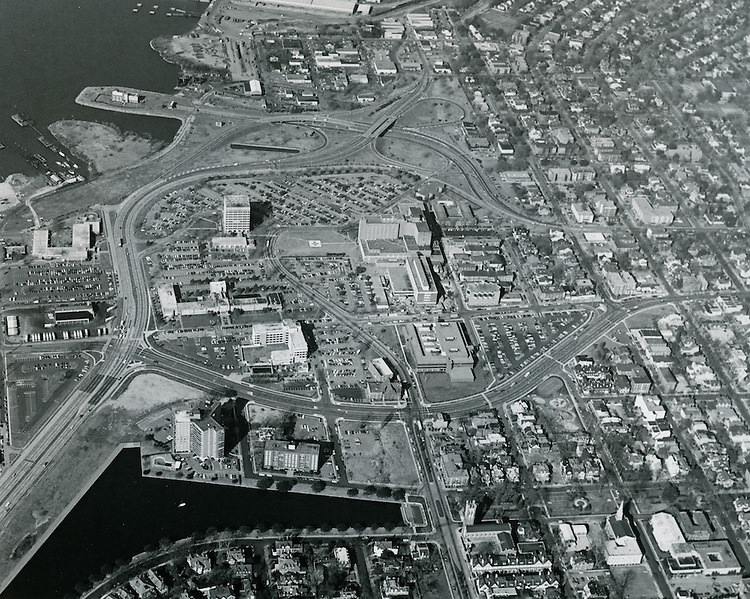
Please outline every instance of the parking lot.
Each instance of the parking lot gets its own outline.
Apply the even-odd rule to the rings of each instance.
[[[319,379],[327,381],[327,389],[329,394],[337,399],[360,401],[365,401],[364,386],[366,382],[364,348],[351,334],[347,328],[334,325],[317,325],[314,330],[315,342],[319,350],[313,355],[313,366],[318,374]]]
[[[271,203],[274,222],[286,226],[330,225],[339,226],[358,219],[361,214],[379,212],[386,205],[396,200],[409,189],[407,184],[389,175],[376,173],[343,173],[333,171],[323,176],[301,176],[278,179],[255,180],[251,184],[241,181],[214,184],[217,192],[223,195],[237,193],[247,194],[254,203]]]
[[[474,321],[483,349],[497,376],[501,378],[522,367],[529,360],[534,358],[565,335],[572,331],[584,317],[584,312],[570,311],[542,319],[529,315],[520,315],[516,317],[482,317]]]
[[[363,311],[375,311],[375,296],[372,290],[371,276],[363,272],[355,273],[349,258],[314,256],[305,257],[298,256],[282,258],[284,265],[302,280],[311,285],[328,299],[350,310]]]
[[[295,423],[294,438],[301,440],[330,441],[327,427],[323,418],[316,416],[301,414],[297,414]]]
[[[221,202],[219,198],[196,191],[178,190],[169,193],[158,200],[148,211],[141,225],[141,231],[147,235],[162,237],[173,233],[187,224],[193,219],[199,215],[210,212],[215,213],[217,218]]]
[[[178,352],[185,357],[215,369],[236,372],[241,369],[239,344],[234,337],[227,337],[202,336],[190,338],[180,338],[169,343],[171,349]]]
[[[28,304],[79,303],[97,301],[113,297],[115,290],[112,275],[96,265],[69,263],[44,263],[25,266],[16,266],[6,269],[2,276],[3,298],[8,302]]]
[[[17,448],[24,445],[46,418],[47,414],[58,405],[68,389],[73,387],[88,370],[90,360],[84,354],[73,352],[62,354],[38,354],[20,357],[8,358],[6,370],[8,417],[11,444]]]

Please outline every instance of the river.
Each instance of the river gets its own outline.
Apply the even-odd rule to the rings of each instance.
[[[149,544],[156,546],[163,537],[174,539],[189,537],[193,531],[204,531],[211,527],[219,529],[277,523],[299,527],[322,524],[400,524],[402,520],[398,504],[279,492],[183,481],[169,481],[141,476],[139,450],[127,448],[120,453],[1,595],[0,599],[60,599],[79,582],[86,581],[90,574],[98,574],[102,565],[140,553]]]
[[[48,135],[47,126],[58,120],[70,118],[112,123],[124,130],[136,132],[169,142],[180,126],[177,120],[144,117],[97,110],[76,105],[75,97],[87,85],[120,85],[165,92],[171,91],[177,83],[179,68],[164,61],[148,44],[155,37],[184,33],[195,27],[196,17],[166,16],[175,7],[197,16],[208,5],[191,0],[166,0],[154,10],[153,5],[161,0],[145,0],[137,12],[132,12],[139,0],[0,0],[0,142],[7,148],[0,150],[0,180],[15,171],[31,175],[37,172],[23,157],[38,154],[48,157],[49,152],[37,139],[40,134]],[[37,123],[35,128],[18,126],[10,117],[19,111]]]

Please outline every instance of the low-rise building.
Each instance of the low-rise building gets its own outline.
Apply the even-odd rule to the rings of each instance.
[[[263,468],[269,470],[273,470],[314,473],[319,470],[320,445],[315,443],[277,440],[266,440],[264,447]]]
[[[453,382],[468,381],[474,380],[473,368],[474,364],[474,357],[467,338],[463,328],[463,323],[453,321],[449,322],[424,323],[411,325],[410,332],[409,346],[415,359],[417,371],[422,372],[447,373]]]

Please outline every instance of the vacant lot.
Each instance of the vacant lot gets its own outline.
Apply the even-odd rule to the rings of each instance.
[[[95,172],[102,173],[135,164],[165,146],[163,142],[151,140],[129,132],[123,132],[115,127],[93,122],[73,120],[63,120],[52,124],[49,128],[52,134],[75,154],[79,156],[83,156]]]
[[[183,400],[191,400],[200,399],[206,396],[203,392],[191,387],[159,375],[145,374],[135,378],[117,400],[117,406],[124,408],[131,412],[146,412],[168,404]]]
[[[341,421],[338,426],[340,441],[348,478],[350,482],[379,484],[416,485],[419,479],[406,429],[401,422],[391,422],[383,426],[373,424],[350,421]]]

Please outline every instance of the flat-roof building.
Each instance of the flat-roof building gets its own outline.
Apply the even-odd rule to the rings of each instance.
[[[81,305],[62,307],[54,310],[53,315],[55,325],[64,324],[78,324],[91,322],[94,318],[95,314],[93,306],[90,304],[85,305]]]
[[[190,421],[190,448],[193,453],[201,458],[209,458],[216,459],[224,457],[225,432],[223,426],[215,419],[213,414],[201,419]]]
[[[266,440],[264,448],[263,468],[269,470],[304,472],[318,472],[319,466],[320,445],[313,443],[292,441]]]
[[[173,414],[173,425],[174,427],[172,445],[173,453],[189,453],[191,450],[191,423],[196,420],[200,420],[200,412],[197,410],[176,410]]]
[[[423,220],[409,220],[394,215],[385,217],[381,216],[368,216],[360,219],[358,230],[358,240],[363,259],[368,262],[383,260],[402,260],[408,257],[416,257],[419,251],[431,247],[432,236],[427,222]]]
[[[660,205],[653,203],[645,195],[634,195],[631,199],[631,207],[633,212],[640,222],[649,225],[667,225],[673,222],[677,206],[669,204],[665,205]]]
[[[285,345],[286,349],[271,352],[272,364],[287,364],[304,362],[308,356],[308,347],[299,322],[285,321],[270,323],[257,323],[252,326],[251,346],[260,347],[279,345]]]
[[[75,261],[83,261],[88,259],[92,243],[93,234],[98,233],[100,226],[100,221],[89,220],[81,223],[74,224],[72,228],[72,242],[70,246],[50,246],[50,231],[46,229],[34,230],[32,244],[32,256],[45,259],[55,259]]]
[[[313,12],[323,11],[353,15],[355,11],[359,12],[357,3],[349,0],[270,0],[262,2],[268,6],[274,6],[307,9]],[[369,14],[368,7],[362,7],[365,12],[364,14]]]
[[[406,263],[407,267],[407,271],[414,294],[415,303],[419,305],[433,305],[437,303],[438,297],[438,292],[436,282],[430,265],[426,257],[421,254],[415,258],[409,258]]]
[[[450,322],[422,323],[412,325],[409,346],[416,363],[417,372],[425,372],[448,373],[453,382],[474,380],[473,369],[474,357],[460,322],[455,321]]]
[[[251,216],[252,212],[249,197],[243,194],[228,195],[224,197],[223,224],[223,232],[230,234],[241,234],[248,233],[251,229]]]

